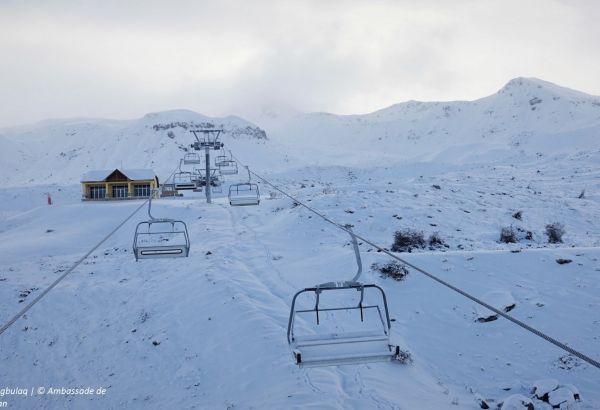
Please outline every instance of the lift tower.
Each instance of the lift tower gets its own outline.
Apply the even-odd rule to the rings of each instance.
[[[223,147],[223,143],[218,140],[220,135],[223,130],[221,129],[199,129],[190,131],[194,136],[197,141],[190,145],[196,150],[200,150],[204,149],[205,153],[205,190],[207,203],[211,203],[211,186],[210,163],[210,149],[219,150]]]

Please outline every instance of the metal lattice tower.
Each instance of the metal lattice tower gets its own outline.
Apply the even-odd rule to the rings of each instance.
[[[221,129],[199,129],[190,131],[194,136],[197,141],[190,145],[195,150],[205,150],[205,190],[207,203],[211,203],[211,186],[210,163],[210,150],[220,150],[224,144],[219,141],[219,137],[223,130]]]

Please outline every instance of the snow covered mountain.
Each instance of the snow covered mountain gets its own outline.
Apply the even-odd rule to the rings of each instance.
[[[343,116],[325,113],[299,114],[286,121],[267,124],[268,137],[261,127],[237,117],[210,118],[191,111],[180,110],[148,114],[141,119],[125,121],[93,119],[49,120],[32,125],[0,130],[0,168],[4,185],[67,183],[75,183],[82,173],[90,169],[103,169],[121,166],[132,168],[152,167],[160,176],[170,174],[174,168],[173,158],[179,158],[192,140],[188,128],[208,125],[225,128],[224,143],[234,140],[238,152],[244,152],[247,158],[261,158],[254,163],[263,171],[312,164],[373,166],[379,161],[396,162],[438,162],[458,164],[502,159],[508,161],[516,156],[533,156],[581,153],[600,150],[600,98],[535,79],[519,78],[512,80],[496,94],[474,101],[434,102],[408,101],[368,114]]]
[[[225,128],[224,143],[242,160],[283,189],[338,223],[354,225],[353,230],[381,246],[390,247],[396,233],[408,229],[421,232],[428,245],[397,255],[596,359],[600,358],[600,281],[600,141],[600,106],[598,98],[533,79],[515,79],[493,96],[470,102],[425,103],[410,101],[365,115],[304,114],[256,125],[236,117],[210,118],[188,111],[157,112],[132,121],[86,119],[49,121],[0,131],[0,326],[41,293],[132,212],[139,211],[68,276],[0,336],[0,407],[113,409],[214,408],[449,409],[566,409],[597,410],[600,406],[597,369],[475,304],[411,269],[398,278],[379,268],[393,260],[366,242],[359,244],[364,268],[360,281],[379,285],[386,291],[392,320],[391,339],[407,353],[406,361],[303,369],[295,365],[286,336],[292,297],[298,290],[324,282],[347,280],[357,272],[348,236],[262,181],[257,181],[263,199],[258,207],[230,207],[227,186],[246,179],[245,173],[225,176],[223,188],[208,205],[201,194],[187,191],[183,197],[158,199],[151,205],[156,217],[177,218],[187,223],[191,245],[188,258],[136,262],[131,250],[136,224],[148,218],[141,201],[81,202],[78,180],[87,169],[152,167],[160,176],[169,175],[191,142],[190,127],[213,126]],[[104,396],[88,396],[6,393],[19,387],[105,388]],[[549,243],[548,224],[565,228],[560,243]],[[354,322],[335,322],[337,332],[359,323],[359,315],[350,315]],[[322,303],[358,302],[354,293]],[[499,240],[504,229],[515,235],[510,241]],[[300,322],[314,330],[312,314]],[[46,205],[46,191],[55,198],[52,206]]]
[[[237,146],[258,145],[267,143],[267,136],[262,129],[238,117],[212,118],[190,111],[178,110],[147,114],[141,119],[125,121],[94,119],[49,120],[32,125],[0,130],[0,150],[3,180],[6,185],[29,184],[68,184],[78,182],[81,175],[88,170],[122,167],[137,168],[152,168],[161,176],[169,175],[177,165],[177,161],[195,140],[188,130],[203,127],[215,127],[224,129],[221,139],[226,143],[234,139]]]
[[[510,156],[521,153],[569,153],[600,148],[600,98],[558,86],[542,80],[530,78],[517,78],[510,81],[496,94],[473,101],[431,102],[407,101],[372,113],[361,115],[335,115],[327,113],[315,113],[299,115],[270,131],[274,138],[293,140],[312,152],[320,152],[319,158],[326,153],[328,162],[339,162],[340,147],[346,148],[345,163],[363,164],[365,152],[376,153],[381,159],[400,160],[438,161],[452,163],[487,160],[501,156]]]

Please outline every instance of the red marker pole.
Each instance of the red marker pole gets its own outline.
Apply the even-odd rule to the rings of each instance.
[[[47,203],[48,205],[52,205],[53,201],[52,203],[52,198],[50,194],[48,192],[47,197]]]

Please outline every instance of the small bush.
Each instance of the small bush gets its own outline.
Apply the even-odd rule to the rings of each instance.
[[[430,249],[434,249],[442,247],[446,247],[447,248],[449,247],[441,237],[439,233],[440,232],[434,232],[429,236],[428,241],[427,240]]]
[[[394,235],[394,242],[391,248],[391,252],[411,252],[413,248],[420,249],[424,248],[426,246],[426,242],[422,231],[418,231],[407,228],[399,231],[396,231]]]
[[[409,365],[413,363],[413,359],[411,353],[407,351],[400,349],[399,354],[398,356],[394,359],[402,364]]]
[[[517,234],[515,230],[512,225],[508,227],[504,227],[501,229],[500,238],[500,242],[507,243],[516,243],[517,241]]]
[[[545,226],[545,232],[548,238],[548,243],[563,243],[562,237],[565,233],[564,225],[558,222],[554,222]]]
[[[404,265],[396,261],[391,261],[382,265],[375,263],[370,266],[372,270],[380,272],[380,276],[383,278],[391,278],[397,281],[401,281],[405,279],[409,272],[408,268]]]
[[[516,212],[511,216],[514,218],[518,220],[522,220],[522,211],[518,211]]]

